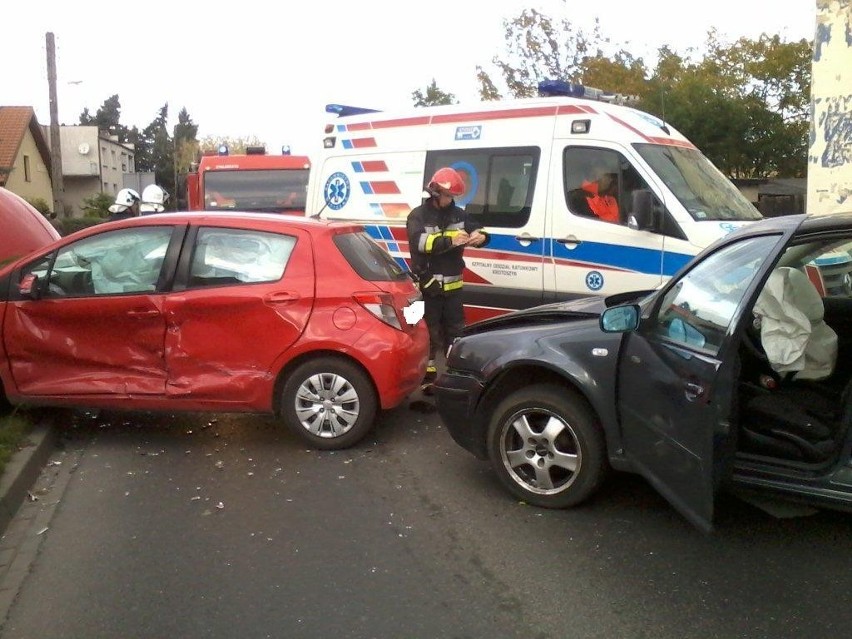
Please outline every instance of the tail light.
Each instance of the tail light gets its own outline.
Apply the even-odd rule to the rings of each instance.
[[[356,301],[379,320],[399,330],[402,330],[402,325],[400,319],[400,313],[394,305],[393,295],[382,292],[366,292],[364,293],[355,293],[353,296]]]

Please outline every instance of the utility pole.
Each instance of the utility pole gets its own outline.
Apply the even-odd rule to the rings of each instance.
[[[51,165],[53,198],[53,210],[55,215],[64,217],[66,213],[64,207],[64,185],[62,165],[60,131],[58,119],[57,81],[55,57],[55,44],[53,32],[46,32],[46,39],[48,79],[49,85]]]

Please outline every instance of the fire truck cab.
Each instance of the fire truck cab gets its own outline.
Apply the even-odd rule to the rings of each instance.
[[[221,147],[217,155],[202,155],[196,170],[187,175],[187,205],[189,210],[234,210],[304,214],[310,165],[309,157],[285,154],[279,155],[266,155],[264,147],[248,147],[246,154],[230,155],[226,147]]]

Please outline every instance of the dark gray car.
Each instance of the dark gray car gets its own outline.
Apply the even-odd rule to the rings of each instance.
[[[730,235],[707,249],[658,290],[537,307],[471,325],[449,350],[446,370],[434,386],[439,413],[456,442],[478,457],[489,460],[504,485],[518,498],[542,507],[565,508],[581,502],[596,490],[610,468],[641,474],[687,518],[704,530],[711,530],[715,495],[724,487],[766,492],[823,507],[852,509],[852,383],[852,214],[816,217],[792,216],[761,221]]]

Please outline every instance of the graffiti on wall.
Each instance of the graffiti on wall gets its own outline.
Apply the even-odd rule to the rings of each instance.
[[[852,0],[817,0],[817,21],[814,44],[812,83],[812,114],[808,163],[808,200],[810,213],[827,213],[852,211]]]

